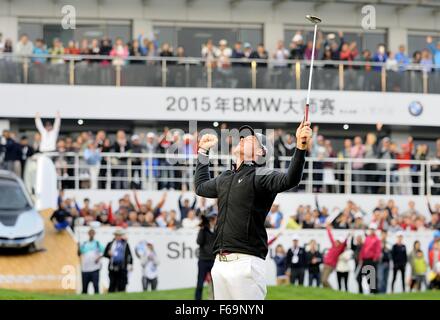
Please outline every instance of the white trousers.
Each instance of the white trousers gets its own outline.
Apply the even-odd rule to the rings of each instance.
[[[244,254],[230,254],[226,256],[229,261],[220,261],[217,254],[214,265],[211,271],[213,286],[215,300],[264,300],[267,293],[265,271],[266,269],[264,260],[255,256]]]

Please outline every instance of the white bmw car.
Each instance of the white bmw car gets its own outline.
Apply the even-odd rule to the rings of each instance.
[[[22,181],[14,174],[8,171],[0,170],[0,248],[22,248],[27,247],[34,250],[42,248],[41,247],[44,236],[44,222],[42,217],[34,208],[33,203]]]

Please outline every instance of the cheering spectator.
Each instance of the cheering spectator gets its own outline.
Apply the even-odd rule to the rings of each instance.
[[[426,39],[426,41],[428,45],[429,50],[431,51],[434,58],[434,63],[436,67],[440,67],[440,41],[437,42],[437,46],[434,45],[432,36],[428,36]]]
[[[112,61],[112,64],[116,66],[121,66],[125,64],[125,59],[129,56],[128,47],[124,44],[122,39],[121,38],[117,38],[115,42],[115,44],[109,54],[110,56],[114,57]]]
[[[343,253],[339,255],[336,267],[337,278],[338,286],[338,290],[341,291],[348,291],[348,279],[350,268],[349,264],[350,260],[352,260],[353,253],[350,249],[346,249]]]
[[[410,255],[409,259],[411,267],[411,274],[410,291],[415,290],[421,291],[422,287],[422,283],[427,288],[426,280],[427,264],[422,250],[421,249],[420,241],[415,241],[413,246],[413,250]]]
[[[63,44],[59,38],[54,38],[53,41],[52,46],[53,44],[52,48],[49,49],[49,53],[52,57],[50,60],[51,64],[63,64],[66,62],[59,56],[63,55],[65,50],[64,49]]]
[[[275,68],[286,67],[287,65],[287,60],[289,57],[289,51],[285,48],[283,40],[279,40],[277,44],[277,46],[276,50],[273,55],[273,59],[275,60],[273,64]]]
[[[280,244],[278,244],[275,249],[275,256],[273,257],[276,267],[276,284],[279,285],[287,284],[288,283],[288,279],[286,273],[286,253],[283,246]]]
[[[406,67],[411,63],[410,59],[406,53],[406,49],[404,45],[400,45],[398,51],[399,52],[395,54],[395,59],[399,65],[399,70],[402,71],[406,70]]]
[[[361,269],[365,269],[363,268],[366,267],[372,268],[371,274],[375,279],[369,279],[370,293],[378,293],[378,287],[377,289],[378,279],[377,277],[378,263],[380,260],[382,249],[382,245],[380,239],[376,236],[377,225],[373,223],[370,223],[365,240],[360,253]]]
[[[328,223],[326,228],[331,245],[330,249],[329,249],[324,257],[324,268],[322,274],[322,280],[323,286],[327,288],[332,288],[328,280],[331,274],[335,270],[340,255],[344,252],[347,245],[347,239],[339,238],[335,240],[331,231],[330,223]]]
[[[33,52],[33,44],[29,39],[27,34],[24,34],[20,36],[20,40],[18,42],[16,46],[15,53],[19,54],[20,55],[31,55]]]
[[[39,152],[52,152],[56,150],[57,140],[60,128],[61,121],[61,117],[59,112],[57,112],[55,120],[52,126],[52,122],[45,122],[44,127],[38,112],[36,115],[35,120],[35,124],[41,136],[41,141],[39,147]]]

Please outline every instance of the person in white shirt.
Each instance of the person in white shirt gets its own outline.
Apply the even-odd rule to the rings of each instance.
[[[39,152],[52,152],[56,150],[56,145],[60,128],[61,120],[60,114],[61,113],[57,112],[55,120],[53,126],[51,122],[47,122],[43,125],[41,118],[39,113],[36,114],[35,120],[35,124],[41,136],[41,140],[39,148]]]
[[[33,43],[31,42],[26,34],[23,34],[20,38],[20,39],[16,46],[15,53],[23,55],[31,55],[33,52]]]
[[[79,252],[81,259],[82,283],[82,293],[87,295],[88,291],[88,286],[91,281],[94,288],[94,293],[97,294],[99,293],[99,274],[101,267],[101,260],[104,249],[103,245],[98,241],[94,239],[95,235],[95,229],[90,229],[88,233],[89,237],[89,240],[84,242],[80,245]]]
[[[136,247],[136,255],[140,258],[141,262],[143,276],[142,274],[142,282],[143,290],[147,291],[150,285],[152,291],[156,290],[158,282],[158,269],[159,261],[153,245],[151,242],[145,241],[141,241]]]
[[[194,229],[199,227],[198,226],[200,225],[200,220],[196,217],[195,212],[194,210],[189,210],[187,216],[187,217],[182,220],[182,227],[185,228],[190,228]]]
[[[273,59],[275,60],[274,65],[274,67],[286,67],[287,65],[287,61],[286,61],[289,57],[289,51],[285,48],[284,43],[282,40],[279,40],[277,44],[277,48],[273,55]]]

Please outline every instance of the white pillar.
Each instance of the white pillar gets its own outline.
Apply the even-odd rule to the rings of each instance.
[[[265,47],[270,57],[273,52],[275,52],[277,46],[277,42],[280,40],[284,40],[284,27],[282,23],[277,23],[268,22],[264,23],[264,43]]]
[[[390,27],[388,30],[388,41],[389,49],[393,52],[398,52],[398,49],[400,45],[404,45],[407,50],[408,48],[408,37],[407,30],[403,28],[394,27]]]
[[[1,119],[0,120],[0,136],[2,131],[3,133],[3,130],[10,130],[10,122],[9,120]]]
[[[14,45],[17,41],[18,37],[18,21],[17,17],[13,16],[1,16],[0,14],[0,31],[3,35],[3,41],[9,38],[13,41]]]

